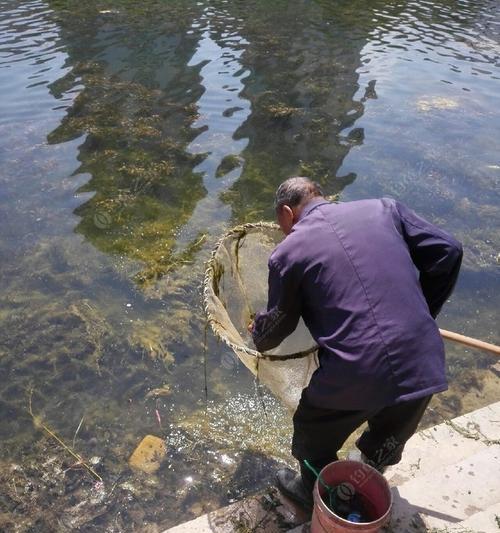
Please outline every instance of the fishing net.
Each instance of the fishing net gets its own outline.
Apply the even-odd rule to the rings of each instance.
[[[229,346],[246,367],[286,405],[293,410],[297,406],[302,390],[309,382],[311,375],[317,367],[317,347],[301,318],[295,331],[273,350],[263,353],[256,350],[247,327],[257,311],[265,309],[267,304],[268,259],[273,249],[284,238],[277,225],[268,223],[258,223],[238,226],[225,234],[217,244],[207,265],[204,286],[205,308],[208,320],[216,336]]]

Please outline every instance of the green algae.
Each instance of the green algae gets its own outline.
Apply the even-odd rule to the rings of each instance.
[[[238,138],[250,137],[251,142],[241,155],[245,162],[239,179],[220,196],[222,200],[231,205],[234,222],[254,221],[273,218],[272,203],[274,192],[279,183],[291,175],[306,175],[320,182],[327,195],[337,194],[354,181],[356,175],[352,173],[340,177],[337,173],[352,145],[360,143],[360,130],[349,136],[342,131],[349,127],[363,114],[364,102],[357,101],[353,90],[357,77],[355,71],[359,61],[358,46],[362,46],[362,37],[349,51],[343,47],[339,37],[333,33],[322,36],[321,41],[308,43],[307,47],[290,43],[289,34],[295,31],[301,36],[298,20],[289,21],[289,26],[275,26],[272,19],[259,12],[256,18],[258,23],[245,24],[243,35],[250,42],[242,58],[242,65],[253,71],[258,67],[256,74],[251,76],[242,95],[252,103],[252,113],[238,131]],[[342,21],[350,16],[342,12],[337,14]],[[330,50],[328,58],[320,51],[326,48]],[[364,29],[364,20],[359,32],[362,36]]]
[[[236,155],[226,155],[223,159],[219,165],[216,170],[215,176],[220,177],[224,176],[242,165],[243,161],[241,157]]]
[[[189,127],[197,117],[193,104],[180,104],[166,100],[160,91],[149,89],[142,84],[121,81],[108,76],[98,63],[83,63],[75,67],[65,81],[70,86],[77,78],[85,84],[85,89],[78,95],[61,124],[47,137],[50,143],[61,143],[84,134],[86,138],[80,149],[78,173],[90,173],[91,179],[79,189],[79,193],[94,192],[94,196],[74,212],[82,218],[75,231],[82,234],[99,249],[107,253],[126,256],[142,263],[145,267],[134,277],[138,283],[144,284],[157,279],[186,259],[195,250],[197,241],[191,243],[188,250],[175,255],[176,231],[188,220],[197,202],[205,194],[200,175],[192,171],[203,157],[188,154],[185,149],[193,135]],[[60,80],[57,90],[62,91],[65,84]]]
[[[181,252],[171,253],[170,256],[162,255],[155,261],[150,260],[150,265],[143,269],[133,277],[135,281],[142,286],[146,285],[149,283],[156,282],[164,276],[180,267],[193,264],[197,254],[202,248],[206,238],[206,233],[199,233]],[[156,232],[154,235],[157,236]]]
[[[259,94],[255,99],[254,103],[255,107],[255,111],[261,115],[263,120],[267,120],[271,123],[275,122],[283,125],[287,125],[289,119],[302,113],[302,109],[288,105],[286,102],[280,100],[280,96],[279,92],[267,91]]]
[[[2,360],[2,377],[15,367],[17,379],[13,381],[3,379],[0,388],[0,410],[3,420],[1,438],[6,448],[17,452],[0,458],[0,479],[6,482],[3,500],[8,503],[1,523],[6,532],[15,526],[47,528],[50,522],[61,520],[61,528],[96,527],[100,519],[113,506],[130,509],[130,514],[117,522],[123,531],[147,521],[145,509],[179,483],[177,476],[164,471],[155,485],[137,479],[127,467],[127,460],[139,436],[152,432],[169,435],[160,431],[153,410],[160,409],[163,423],[168,424],[172,419],[164,403],[169,397],[165,392],[177,388],[175,376],[171,376],[172,355],[182,344],[195,352],[200,349],[191,336],[194,329],[192,307],[173,301],[167,313],[160,311],[147,320],[137,319],[129,326],[127,339],[116,320],[110,320],[110,305],[98,305],[96,299],[75,299],[72,292],[51,302],[47,293],[39,292],[35,300],[31,298],[33,287],[25,287],[25,293],[19,286],[16,297],[5,310],[0,342],[0,356]],[[69,443],[84,416],[75,444],[76,451],[93,463],[104,480],[104,487],[95,487],[78,467],[42,435],[34,434],[28,423],[27,397],[34,386],[33,405],[49,426]],[[68,275],[64,269],[53,274],[54,287]],[[182,500],[173,497],[165,502],[166,508],[174,509]],[[76,267],[71,274],[86,286]],[[58,257],[58,263],[64,262],[64,252],[50,254]],[[141,498],[130,503],[131,491]],[[26,258],[20,266],[25,268],[33,258]],[[14,509],[22,513],[22,519],[15,519]],[[191,465],[187,456],[181,459]],[[186,494],[187,502],[193,496]],[[34,300],[37,307],[30,308]]]
[[[99,361],[102,355],[102,348],[104,340],[110,329],[109,325],[100,313],[92,306],[88,300],[83,300],[71,304],[69,308],[69,312],[80,319],[85,326],[86,336],[93,348],[93,352],[90,356],[91,364],[94,363],[98,374],[100,373]]]
[[[395,195],[449,226],[466,245],[465,269],[477,275],[462,278],[463,285],[453,299],[455,312],[442,318],[458,329],[495,342],[495,305],[492,260],[498,256],[498,210],[494,206],[494,168],[485,170],[486,161],[463,165],[467,172],[455,172],[459,154],[411,139],[418,157],[431,163],[428,181],[417,165],[406,167],[400,161],[413,160],[414,154],[403,152],[399,160],[382,151],[375,155],[367,170],[342,174],[348,156],[370,149],[376,139],[397,139],[399,124],[383,123],[383,130],[351,130],[368,106],[359,81],[360,57],[384,23],[374,11],[389,9],[396,18],[405,8],[377,0],[368,9],[365,2],[296,4],[285,2],[228,3],[160,2],[50,2],[70,73],[49,85],[52,95],[67,106],[65,119],[50,133],[41,128],[50,143],[48,156],[30,146],[6,158],[6,201],[2,195],[2,298],[0,302],[0,419],[1,530],[81,530],[158,531],[175,524],[181,512],[187,520],[269,483],[278,462],[289,462],[289,421],[272,399],[265,398],[268,421],[252,394],[253,385],[228,351],[208,338],[206,384],[203,377],[203,322],[199,284],[215,232],[211,216],[183,240],[179,238],[197,203],[207,195],[198,166],[205,156],[191,154],[189,145],[200,132],[194,127],[201,93],[199,66],[187,66],[204,31],[222,45],[230,16],[237,20],[235,32],[245,40],[239,62],[250,72],[240,96],[251,103],[252,113],[238,129],[234,138],[249,139],[241,154],[222,159],[221,178],[230,184],[220,194],[232,217],[215,227],[273,218],[272,201],[276,186],[290,174],[306,174],[320,182],[328,195],[342,192],[342,197]],[[498,379],[488,369],[491,359],[448,346],[450,390],[434,399],[434,407],[448,418],[498,399]],[[74,447],[86,458],[96,460],[105,489],[97,487],[44,436],[34,431],[26,407],[27,394],[34,386],[37,411],[69,443],[84,416]],[[149,432],[167,439],[169,459],[155,478],[135,477],[125,465],[138,440]],[[60,171],[55,163],[64,146],[74,141],[78,167]],[[31,123],[15,138],[14,127],[1,126],[6,139],[33,139]],[[245,162],[237,182],[228,178],[236,158]],[[423,114],[430,129],[436,116],[431,108]],[[160,37],[171,36],[172,48],[161,49]],[[365,180],[380,188],[352,189]],[[121,64],[118,54],[123,47],[131,52]],[[387,101],[387,86],[380,86],[381,104]],[[402,184],[399,179],[402,168],[411,177]],[[441,419],[429,411],[425,423]],[[202,19],[204,8],[213,8],[210,17]],[[414,115],[399,113],[409,125]],[[474,194],[460,192],[462,184]],[[43,144],[43,136],[32,142]]]
[[[161,359],[169,363],[174,363],[174,356],[164,347],[160,326],[153,324],[145,323],[144,321],[136,320],[133,325],[129,337],[129,343],[134,349],[142,351],[142,353],[153,359]]]

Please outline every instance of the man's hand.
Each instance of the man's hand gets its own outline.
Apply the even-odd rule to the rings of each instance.
[[[253,334],[254,322],[255,321],[252,321],[248,324],[247,329],[250,334]]]

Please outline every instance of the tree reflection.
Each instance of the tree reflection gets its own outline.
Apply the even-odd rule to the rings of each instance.
[[[327,194],[336,194],[355,179],[355,175],[337,176],[343,161],[351,148],[363,142],[363,129],[353,127],[363,113],[365,99],[376,97],[375,80],[358,96],[358,75],[362,51],[376,23],[369,8],[358,0],[349,8],[324,2],[253,2],[251,10],[245,3],[216,1],[206,5],[185,1],[170,3],[150,2],[139,5],[118,2],[119,10],[99,10],[84,4],[80,18],[59,9],[59,24],[71,58],[72,71],[52,86],[54,95],[67,94],[82,84],[83,88],[73,102],[60,126],[49,135],[49,142],[61,142],[85,134],[85,142],[79,147],[80,173],[90,173],[90,179],[80,192],[96,192],[74,212],[82,218],[76,229],[102,251],[139,260],[145,265],[136,279],[142,283],[162,275],[189,258],[201,243],[199,230],[206,230],[206,208],[217,209],[216,195],[229,205],[236,222],[272,217],[272,199],[276,186],[290,174],[305,174],[322,183]],[[201,79],[200,72],[207,63],[221,58],[210,57],[208,48],[206,63],[190,64],[195,52],[211,40],[228,60],[242,65],[232,73],[209,71],[213,79]],[[230,125],[237,98],[229,98],[227,85],[218,86],[229,77],[241,84],[240,99],[251,101],[250,112]],[[189,236],[188,244],[177,237],[184,228]],[[199,104],[206,86],[210,90],[204,106]],[[205,207],[194,212],[203,197]],[[199,120],[199,110],[209,114]],[[228,132],[236,142],[228,142]]]
[[[198,132],[191,127],[197,116],[196,102],[203,90],[199,83],[199,67],[187,66],[197,46],[197,36],[190,30],[197,10],[187,9],[185,1],[170,4],[150,3],[147,7],[128,4],[113,12],[82,6],[84,25],[79,25],[77,15],[58,11],[62,37],[67,43],[72,69],[66,76],[50,87],[54,95],[59,96],[83,86],[60,125],[47,137],[50,143],[59,143],[85,134],[85,140],[79,148],[79,160],[81,164],[75,173],[89,173],[90,179],[78,192],[95,192],[93,196],[74,211],[82,219],[75,229],[105,253],[123,255],[140,261],[145,267],[135,276],[138,282],[143,283],[162,275],[187,259],[200,243],[199,235],[182,251],[177,251],[175,246],[176,232],[189,218],[198,200],[206,194],[201,175],[193,170],[205,156],[189,154],[186,148]],[[160,25],[154,24],[150,17],[164,19]]]
[[[239,221],[272,217],[272,198],[277,185],[288,176],[295,174],[306,175],[320,182],[328,195],[339,193],[344,187],[355,179],[355,175],[339,176],[338,171],[351,148],[363,142],[363,129],[352,127],[363,114],[366,98],[376,98],[375,80],[358,96],[358,70],[361,65],[361,53],[376,23],[370,14],[375,6],[354,2],[350,9],[324,2],[300,2],[283,4],[279,3],[259,3],[250,15],[241,10],[236,14],[245,20],[241,34],[249,43],[241,59],[242,65],[253,73],[247,78],[243,95],[252,102],[252,113],[235,135],[249,138],[248,145],[242,154],[245,162],[241,177],[224,195],[224,199],[231,204],[235,219]]]

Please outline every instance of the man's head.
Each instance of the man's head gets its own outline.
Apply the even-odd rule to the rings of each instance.
[[[277,219],[281,229],[285,235],[289,234],[293,226],[298,220],[305,205],[314,198],[321,198],[323,195],[320,185],[305,177],[291,177],[282,183],[277,189],[275,199],[275,206]]]

